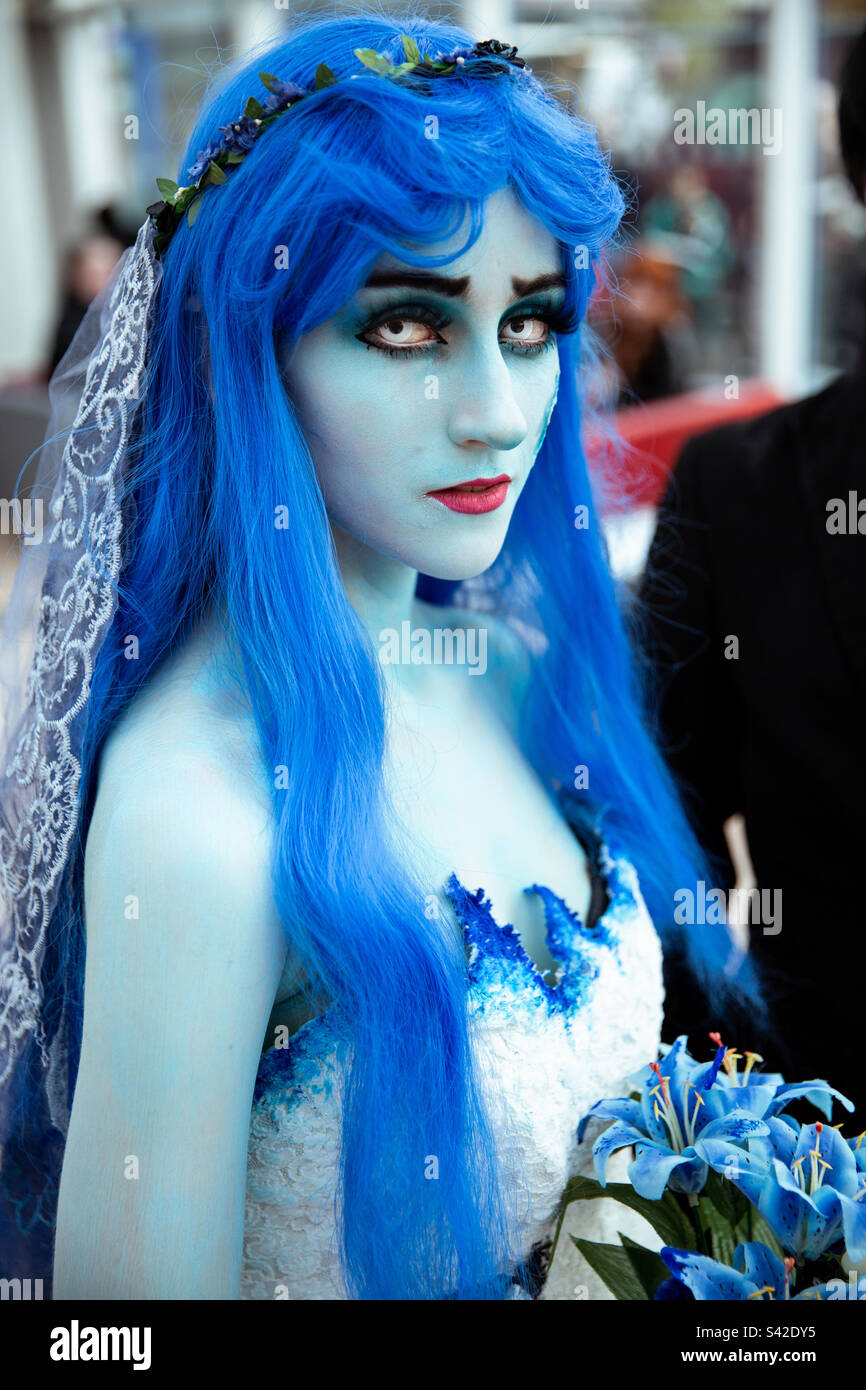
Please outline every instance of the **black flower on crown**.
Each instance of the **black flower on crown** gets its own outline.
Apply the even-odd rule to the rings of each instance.
[[[517,46],[503,43],[497,40],[491,39],[477,43],[474,52],[480,56],[486,56],[500,58],[513,63],[520,67],[525,67],[525,61],[517,55]]]
[[[160,248],[156,243],[162,238],[169,239],[175,227],[177,219],[173,206],[168,202],[164,200],[152,204],[147,207],[146,211],[152,222],[154,227],[157,255]]]

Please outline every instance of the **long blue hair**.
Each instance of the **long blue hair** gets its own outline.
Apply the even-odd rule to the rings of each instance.
[[[386,705],[376,653],[342,587],[322,495],[280,371],[281,351],[345,304],[382,251],[412,260],[405,247],[451,235],[468,209],[473,244],[488,195],[507,186],[561,245],[569,309],[582,321],[605,251],[623,215],[623,196],[591,127],[524,72],[505,66],[494,76],[459,74],[427,84],[390,81],[361,68],[353,50],[370,47],[402,61],[401,33],[432,54],[473,44],[466,31],[411,11],[395,18],[374,13],[305,19],[277,43],[232,69],[201,113],[178,176],[182,185],[195,156],[261,89],[259,70],[311,89],[323,61],[344,81],[311,96],[271,125],[221,187],[208,190],[194,226],[180,225],[165,254],[147,398],[127,479],[132,539],[120,577],[117,613],[97,660],[87,715],[78,839],[67,870],[44,969],[48,1033],[66,1003],[80,1047],[83,966],[82,893],[84,848],[105,737],[162,660],[184,642],[203,615],[217,604],[236,646],[273,795],[273,890],[288,942],[307,972],[311,996],[328,1002],[352,1044],[342,1123],[340,1256],[347,1288],[357,1298],[504,1297],[501,1275],[514,1248],[513,1203],[498,1163],[467,1033],[465,970],[424,913],[429,891],[398,854],[383,779]],[[561,384],[546,438],[515,510],[503,551],[485,577],[491,607],[531,642],[532,674],[522,716],[523,750],[545,781],[570,788],[577,763],[589,768],[592,813],[637,867],[645,901],[667,947],[681,947],[715,1005],[724,1008],[729,938],[708,926],[684,935],[673,923],[673,891],[696,881],[701,858],[644,720],[640,691],[597,520],[581,442],[582,330],[560,337]],[[61,1148],[46,1122],[33,1056],[22,1090],[21,1148],[56,1175]],[[30,1217],[51,1227],[53,1201],[34,1202],[31,1182]],[[748,964],[735,981],[739,996],[759,998]],[[273,523],[277,506],[286,506],[292,543]],[[125,634],[139,636],[139,660],[124,660]],[[425,1181],[424,1163],[437,1156],[439,1181]],[[439,139],[424,138],[430,116],[438,118]],[[36,1153],[39,1124],[54,1142]],[[589,526],[574,526],[578,507],[588,507]],[[460,584],[438,592],[460,604]]]

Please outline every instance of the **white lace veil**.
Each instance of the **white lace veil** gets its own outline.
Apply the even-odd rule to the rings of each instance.
[[[0,1043],[0,1237],[0,1256],[7,1255],[35,1213],[6,1192],[12,1170],[20,1178],[21,1154],[36,1158],[40,1138],[24,1115],[39,1088],[45,1122],[65,1136],[69,1117],[69,1024],[66,1008],[46,1019],[43,970],[57,896],[78,826],[82,742],[94,662],[115,611],[124,526],[119,487],[137,413],[146,392],[148,339],[162,267],[153,250],[153,230],[149,217],[89,310],[50,382],[51,415],[33,486],[18,486],[27,531],[0,640]],[[12,1205],[17,1232],[9,1226]]]

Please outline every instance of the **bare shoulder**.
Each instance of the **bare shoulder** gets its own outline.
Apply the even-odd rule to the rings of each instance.
[[[153,889],[157,875],[166,893],[194,890],[205,903],[215,895],[244,906],[242,917],[248,928],[271,919],[270,865],[273,821],[267,782],[251,723],[223,689],[203,650],[193,646],[171,657],[133,701],[110,732],[102,752],[95,803],[88,832],[85,862],[85,890],[88,912],[120,874],[144,876]]]

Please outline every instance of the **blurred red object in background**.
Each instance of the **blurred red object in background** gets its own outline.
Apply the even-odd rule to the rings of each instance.
[[[728,399],[719,388],[703,389],[644,404],[626,407],[615,414],[612,421],[620,440],[610,440],[598,430],[590,430],[587,445],[588,464],[593,475],[601,484],[602,510],[627,511],[640,506],[657,506],[664,494],[670,474],[685,443],[694,436],[723,424],[761,414],[783,403],[783,397],[767,383],[757,380],[738,383],[738,396]]]

